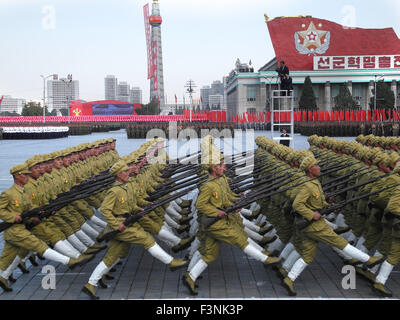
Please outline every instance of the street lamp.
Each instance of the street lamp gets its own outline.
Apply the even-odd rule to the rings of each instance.
[[[195,92],[194,88],[196,88],[195,84],[193,80],[189,80],[186,85],[185,88],[187,88],[187,93],[189,93],[191,103],[190,108],[190,122],[192,122],[192,118],[193,100],[193,93]]]
[[[377,96],[377,84],[376,86],[377,80],[380,80],[381,79],[385,76],[383,75],[380,76],[376,75],[373,77],[375,78],[374,83],[374,111],[376,110]]]
[[[47,76],[40,75],[40,76],[43,80],[43,123],[45,123],[45,80],[51,77],[54,77],[54,74]]]
[[[68,79],[60,79],[63,83],[67,84],[67,88],[69,92],[70,86],[70,85],[72,82],[72,76],[70,73],[68,76]],[[67,102],[68,116],[68,123],[70,123],[70,110],[69,99],[69,95],[66,95]]]

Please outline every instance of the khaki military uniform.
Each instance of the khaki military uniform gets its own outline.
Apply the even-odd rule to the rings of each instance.
[[[240,233],[240,229],[234,226],[237,224],[236,220],[228,215],[227,217],[219,220],[206,229],[200,227],[198,237],[201,243],[199,250],[205,263],[209,264],[215,260],[218,256],[220,241],[221,241],[238,246],[242,251],[248,244],[247,239],[248,237],[242,229]],[[212,178],[201,187],[196,204],[198,210],[200,222],[204,216],[204,218],[216,218],[218,215],[218,210],[222,210],[231,204],[224,191],[223,183],[218,179]]]
[[[396,187],[392,192],[392,194],[388,203],[385,211],[391,213],[395,217],[391,217],[385,216],[385,217],[388,222],[392,227],[392,234],[391,232],[392,237],[391,246],[387,258],[387,262],[394,266],[400,262],[400,187]]]
[[[100,208],[101,213],[102,213],[111,229],[117,230],[119,227],[126,219],[123,215],[130,213],[133,205],[133,196],[130,192],[128,186],[115,181],[112,188],[108,190],[104,200]],[[110,243],[105,257],[103,260],[105,264],[109,267],[119,258],[128,252],[131,244],[143,245],[146,250],[154,246],[155,242],[154,238],[139,225],[139,223],[134,223],[116,236]]]
[[[312,222],[311,225],[304,229],[302,233],[304,237],[301,241],[301,248],[300,253],[305,263],[310,264],[315,258],[318,242],[322,242],[342,250],[348,245],[347,241],[338,235],[326,223],[322,216],[320,220]],[[304,218],[309,221],[313,221],[314,212],[319,211],[328,205],[325,199],[320,182],[317,179],[304,184],[300,190],[293,203],[294,210]]]
[[[47,244],[39,239],[29,231],[26,229],[24,224],[15,224],[4,231],[3,238],[5,242],[2,254],[0,258],[0,269],[5,270],[13,261],[16,255],[25,256],[29,250],[43,254],[48,248]],[[11,188],[3,192],[0,196],[0,219],[6,222],[14,223],[15,217],[30,209],[31,205],[29,201],[24,194],[24,190],[15,183]]]

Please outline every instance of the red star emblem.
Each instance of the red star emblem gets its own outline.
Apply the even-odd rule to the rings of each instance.
[[[76,116],[81,116],[79,115],[83,112],[81,110],[77,108],[78,109],[73,110],[73,112],[75,115]]]
[[[317,36],[315,33],[311,32],[308,36],[309,41],[315,41]]]

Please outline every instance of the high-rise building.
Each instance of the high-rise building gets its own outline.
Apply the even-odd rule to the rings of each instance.
[[[119,82],[117,88],[117,100],[121,101],[130,102],[130,85],[126,82]]]
[[[200,89],[201,103],[201,108],[203,109],[207,108],[208,105],[209,107],[209,97],[211,93],[211,87],[209,86],[204,86]]]
[[[130,91],[130,102],[134,104],[142,104],[142,90],[138,87],[132,87]]]
[[[215,80],[211,85],[211,94],[214,95],[223,95],[224,93],[224,87],[222,82],[218,80]]]
[[[49,111],[56,110],[58,111],[62,109],[68,109],[69,103],[75,100],[79,100],[79,80],[72,80],[72,75],[68,75],[68,78],[60,78],[60,79],[56,76],[51,80],[47,80],[48,96],[48,101]]]
[[[0,112],[5,112],[16,113],[21,114],[23,108],[26,103],[26,99],[13,98],[9,95],[5,95],[2,100],[0,106]]]
[[[212,109],[219,108],[219,109],[223,107],[223,95],[219,94],[209,95],[209,107]]]
[[[113,75],[107,75],[105,79],[105,100],[116,100],[117,98],[117,87],[118,83],[117,78]]]

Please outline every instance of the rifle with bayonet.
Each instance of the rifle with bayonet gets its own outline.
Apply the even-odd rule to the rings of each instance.
[[[99,185],[89,188],[84,192],[72,192],[69,196],[65,195],[61,198],[57,198],[46,205],[32,209],[33,210],[26,211],[21,214],[22,222],[23,222],[30,218],[35,217],[44,218],[49,216],[53,213],[76,201],[83,199],[103,191],[108,185]],[[4,231],[16,223],[1,222],[0,225],[0,232]]]
[[[129,213],[131,214],[123,223],[127,228],[138,221],[146,215],[153,211],[157,208],[174,200],[184,195],[198,187],[194,186],[184,190],[173,195],[165,199],[161,199],[145,207],[142,212],[136,213]],[[115,230],[107,233],[98,239],[99,242],[105,241],[103,240],[109,241],[118,235],[120,232],[119,230]]]
[[[338,195],[354,189],[356,189],[363,186],[377,181],[383,178],[387,177],[393,173],[387,173],[387,174],[373,178],[364,182],[359,183],[348,187],[343,189],[332,192],[326,195],[326,199],[337,196]]]

